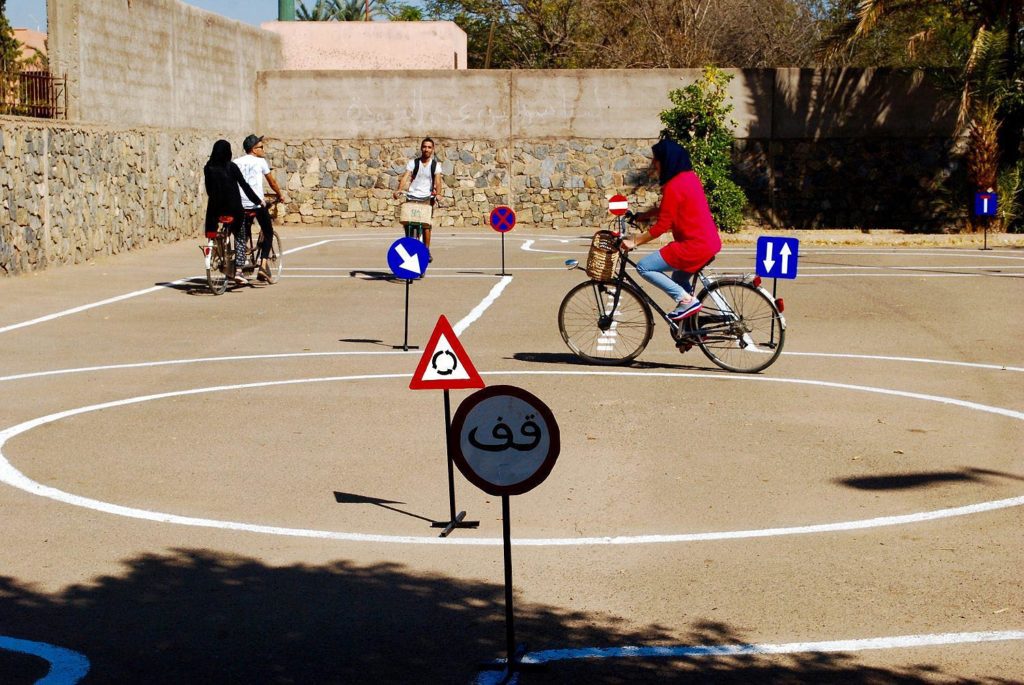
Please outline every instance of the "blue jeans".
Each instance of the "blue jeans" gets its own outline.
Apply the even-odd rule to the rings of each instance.
[[[673,298],[673,303],[677,303],[687,294],[691,294],[690,285],[692,274],[676,270],[663,259],[659,251],[655,251],[642,258],[636,263],[638,273],[648,282],[664,291]],[[672,272],[671,277],[664,272]]]

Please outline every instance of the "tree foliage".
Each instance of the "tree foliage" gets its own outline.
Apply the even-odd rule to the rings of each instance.
[[[296,8],[296,19],[302,21],[362,21],[366,19],[367,9],[366,0],[317,0],[311,8],[306,6],[305,0],[298,0]],[[370,0],[368,4],[371,19],[375,11],[375,0]]]
[[[897,2],[882,0],[840,0],[833,9],[833,25],[823,44],[829,58],[852,59],[868,40],[879,40],[879,36],[900,36],[906,39],[906,53],[911,56],[926,46],[934,56],[948,49],[948,64],[959,69],[957,88],[960,95],[960,122],[969,136],[968,169],[971,183],[975,189],[998,185],[1000,179],[1020,179],[1019,169],[1022,155],[1022,130],[1024,126],[1024,71],[1021,56],[1024,51],[1024,3],[1020,0],[904,0]],[[999,189],[1000,195],[1018,198],[1019,186]]]
[[[671,91],[668,97],[674,106],[659,115],[663,125],[662,135],[676,140],[688,150],[696,173],[702,180],[712,213],[719,228],[727,233],[740,229],[747,200],[743,191],[731,178],[731,152],[733,141],[731,127],[735,125],[729,118],[733,106],[726,104],[726,87],[732,76],[714,68],[705,68],[702,79],[684,88]]]
[[[820,37],[821,0],[596,0],[429,0],[426,13],[433,18],[455,21],[468,35],[469,66],[505,68],[634,68],[695,67],[711,64],[726,67],[810,66],[815,58],[814,47]]]

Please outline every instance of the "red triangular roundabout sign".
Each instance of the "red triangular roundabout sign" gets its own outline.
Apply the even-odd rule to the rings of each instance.
[[[458,389],[483,388],[485,385],[446,317],[440,315],[411,380],[409,388],[418,390],[425,389],[443,390]]]

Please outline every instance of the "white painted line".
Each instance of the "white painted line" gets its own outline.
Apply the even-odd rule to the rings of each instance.
[[[14,330],[46,322],[99,307],[115,303],[147,294],[164,290],[167,286],[186,283],[204,277],[198,276],[191,276],[160,285],[128,293],[89,304],[84,305],[16,324],[0,328],[0,334]],[[294,248],[283,252],[285,255],[332,242],[330,239]]]
[[[69,309],[27,321],[0,328],[0,334],[26,327],[46,322],[99,307],[147,294],[164,290],[166,286],[160,285],[133,292],[85,305]],[[181,284],[191,280],[191,277],[170,282],[169,285]]]
[[[236,361],[314,357],[351,356],[382,356],[422,354],[417,350],[402,351],[382,350],[366,351],[307,352],[293,353],[238,355],[118,364],[71,368],[0,376],[0,382],[69,374],[204,363],[216,363],[230,361]],[[782,356],[826,357],[903,362],[943,365],[1013,372],[1024,372],[1024,367],[906,357],[832,353],[800,352],[785,351]],[[616,328],[617,322],[613,322],[612,328]]]
[[[35,685],[74,685],[82,680],[88,673],[90,669],[90,662],[84,655],[68,649],[44,643],[18,639],[4,636],[0,636],[0,648],[8,651],[27,654],[40,658],[50,663],[50,671],[41,679],[35,681]]]
[[[456,335],[460,335],[486,311],[497,299],[512,280],[512,276],[505,276],[496,284],[492,288],[488,295],[465,317],[452,327]]]
[[[917,363],[955,366],[1015,372],[1024,372],[1024,367],[990,364],[940,360],[921,358],[890,356],[832,353],[796,352],[783,351],[783,356],[795,356],[873,360],[890,361],[905,363]]]
[[[14,467],[3,454],[2,448],[12,438],[40,426],[86,413],[168,398],[247,389],[315,383],[370,380],[407,379],[409,374],[372,374],[298,379],[209,387],[142,396],[71,409],[30,420],[0,431],[0,481],[29,493],[71,505],[129,518],[188,526],[275,535],[343,541],[403,544],[489,546],[503,545],[502,538],[449,538],[381,535],[280,527],[184,516],[117,505],[76,495],[33,481]],[[714,532],[629,536],[612,536],[577,538],[528,538],[512,540],[514,545],[539,547],[656,544],[762,538],[848,531],[913,524],[1000,510],[1024,505],[1024,496],[894,516],[801,526]],[[488,376],[615,376],[753,382],[771,382],[849,390],[934,402],[1024,420],[1024,413],[952,398],[873,387],[810,380],[715,374],[685,374],[665,372],[609,371],[496,371],[482,373]]]
[[[0,377],[0,382],[50,376],[91,372],[155,367],[217,362],[316,357],[355,356],[383,356],[423,354],[418,350],[401,351],[383,350],[365,351],[310,352],[248,355],[240,355],[132,363],[73,368],[48,371],[26,373]]]
[[[296,279],[350,279],[369,280],[364,276],[356,274],[335,275],[329,274],[313,274],[309,275],[288,273],[284,273],[281,278]],[[494,275],[482,274],[436,274],[432,273],[425,276],[425,278],[436,279],[469,278],[480,278],[493,279]],[[400,280],[405,280],[398,277],[389,275],[387,278]]]
[[[849,653],[872,650],[902,649],[1006,641],[1024,641],[1024,631],[1020,630],[925,634],[814,642],[800,642],[776,644],[740,644],[677,646],[634,646],[548,650],[527,653],[521,661],[528,664],[539,664],[573,660],[593,659],[642,658],[671,658],[752,655],[774,655],[816,653]]]
[[[284,250],[282,254],[287,255],[292,254],[309,249],[333,242],[337,242],[337,239],[328,239],[306,245]]]

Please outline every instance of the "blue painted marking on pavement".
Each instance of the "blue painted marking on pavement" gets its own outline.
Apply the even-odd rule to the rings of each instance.
[[[50,663],[51,668],[45,677],[37,681],[35,685],[74,685],[82,680],[90,670],[90,662],[85,656],[77,652],[64,648],[42,643],[0,636],[0,649],[36,656]]]

